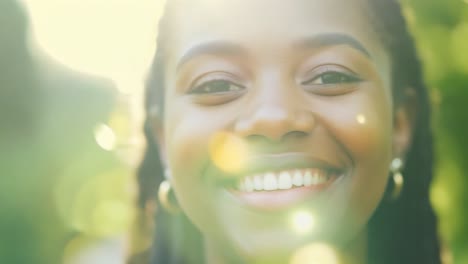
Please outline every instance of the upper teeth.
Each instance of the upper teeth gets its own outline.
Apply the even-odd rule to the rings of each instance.
[[[258,174],[241,178],[238,183],[238,189],[241,191],[251,192],[256,191],[263,191],[286,190],[296,187],[317,185],[324,183],[328,180],[328,173],[324,170],[316,168],[309,169],[300,169],[276,172],[270,172]]]

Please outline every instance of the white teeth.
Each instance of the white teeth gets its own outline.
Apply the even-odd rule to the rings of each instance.
[[[254,189],[257,191],[259,191],[263,190],[264,186],[263,185],[263,179],[261,175],[255,175],[253,180],[254,182]]]
[[[292,178],[289,172],[284,172],[286,171],[279,173],[278,188],[281,189],[290,189],[292,186]]]
[[[311,172],[308,170],[307,170],[304,175],[304,186],[311,186],[313,183],[313,178]]]
[[[277,190],[278,187],[277,180],[274,174],[272,173],[267,173],[264,177],[264,183],[263,181],[264,186],[264,190],[268,191]]]
[[[245,192],[264,191],[287,190],[297,187],[318,185],[327,182],[329,178],[328,174],[324,169],[312,168],[310,169],[299,169],[288,171],[283,171],[276,173],[270,172],[242,178],[238,183],[238,189]]]
[[[312,184],[318,184],[320,180],[319,178],[321,176],[319,175],[320,171],[316,169],[312,169],[311,171],[312,179]]]
[[[300,170],[295,170],[293,178],[293,182],[294,186],[298,187],[303,186],[303,176]]]
[[[318,179],[320,179],[319,183],[324,183],[328,181],[330,176],[329,175],[331,174],[324,172],[320,171],[319,176],[320,174],[320,178]]]
[[[248,192],[253,192],[254,190],[254,184],[251,178],[250,177],[246,177],[245,180],[244,185],[245,183],[245,190]]]
[[[316,168],[312,174],[315,179],[314,180],[314,184],[321,184],[327,181],[328,180],[327,173],[325,171],[317,169]]]

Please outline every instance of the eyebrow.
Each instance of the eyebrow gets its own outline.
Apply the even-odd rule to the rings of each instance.
[[[182,66],[184,64],[195,57],[203,55],[231,55],[235,56],[247,54],[247,50],[241,45],[227,41],[210,41],[212,42],[201,43],[187,50],[179,60],[175,70],[179,70]],[[346,34],[340,33],[325,33],[302,39],[297,42],[295,46],[302,49],[319,48],[327,46],[331,46],[346,45],[360,52],[370,59],[371,57],[370,52],[365,48],[363,44],[356,39]]]
[[[369,58],[372,58],[370,52],[366,49],[362,43],[355,38],[349,35],[341,33],[324,33],[303,39],[298,42],[298,48],[318,48],[328,46],[334,46],[345,45],[354,49],[360,52]]]
[[[184,64],[195,57],[203,55],[245,55],[248,51],[240,45],[231,42],[225,41],[213,41],[211,42],[203,43],[195,46],[191,48],[182,56],[177,64],[176,68],[177,70]]]

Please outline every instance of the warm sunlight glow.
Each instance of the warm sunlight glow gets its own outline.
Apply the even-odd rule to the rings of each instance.
[[[246,164],[248,153],[248,149],[247,145],[242,138],[232,134],[224,132],[222,132],[214,135],[210,143],[210,150],[211,158],[215,165],[220,169],[228,173],[234,173],[239,171],[246,166]]]
[[[296,232],[300,234],[304,234],[309,232],[312,231],[314,226],[315,222],[314,216],[310,213],[306,211],[299,211],[295,213],[294,213],[292,217],[292,227]]]
[[[320,243],[316,243],[304,247],[298,250],[293,256],[291,260],[290,264],[339,264],[338,256],[334,249],[329,246],[325,244]]]
[[[76,70],[109,78],[115,82],[118,89],[124,93],[139,92],[142,88],[143,80],[155,49],[155,40],[158,18],[162,10],[164,0],[98,0],[24,0],[31,16],[34,36],[40,47],[52,57]]]

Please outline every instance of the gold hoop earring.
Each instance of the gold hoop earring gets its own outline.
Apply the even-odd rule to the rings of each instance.
[[[404,183],[404,179],[402,174],[401,171],[403,167],[403,163],[401,159],[399,158],[394,158],[391,163],[390,170],[392,174],[393,184],[394,182],[394,187],[390,197],[393,201],[394,200],[398,199],[401,194],[403,187]]]
[[[175,199],[173,191],[171,184],[169,180],[165,180],[160,184],[158,192],[158,198],[161,204],[164,208],[166,210],[170,213],[172,214],[176,214],[180,212],[180,209],[178,205],[177,206],[174,202],[170,201]],[[171,196],[173,197],[171,200]]]

